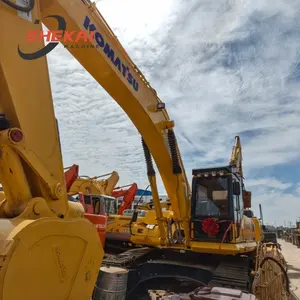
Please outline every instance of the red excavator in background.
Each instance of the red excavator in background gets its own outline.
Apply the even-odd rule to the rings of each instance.
[[[131,184],[119,187],[114,188],[113,193],[112,191],[112,196],[116,198],[123,197],[122,201],[118,209],[118,215],[122,215],[122,214],[126,209],[130,209],[131,206],[135,198],[135,196],[138,190],[138,187],[136,183],[132,183],[134,184]],[[121,188],[127,187],[130,186],[128,189],[124,190]]]
[[[105,243],[106,233],[107,213],[108,213],[106,206],[108,205],[101,195],[92,194],[90,195],[78,192],[78,199],[83,206],[85,211],[85,217],[91,221],[96,227],[103,247]],[[108,192],[111,195],[105,195],[107,199],[107,196],[111,196],[115,198],[123,197],[120,205],[118,209],[118,214],[122,215],[123,211],[131,207],[138,189],[137,184],[133,183],[134,184],[117,187],[110,193]],[[77,164],[73,164],[72,166],[64,168],[65,172],[65,179],[67,191],[69,195],[69,200],[74,201],[71,190],[73,184],[79,177],[79,167]],[[124,190],[122,188],[130,186],[129,188]],[[112,211],[109,209],[110,213]]]
[[[108,181],[108,188],[103,189],[102,193],[105,192],[105,196],[111,196],[115,198],[123,197],[118,209],[118,214],[121,215],[123,211],[131,207],[138,189],[137,184],[135,183],[114,188],[111,192],[112,184],[117,180],[113,179]],[[65,169],[65,178],[67,190],[69,194],[74,190],[78,191],[79,190],[83,190],[76,187],[71,188],[73,184],[79,177],[79,165],[74,164],[70,167],[63,168]],[[86,180],[85,187],[87,187],[90,185],[89,180]],[[85,179],[81,178],[82,181],[81,184],[84,184]],[[130,186],[128,189],[121,189]],[[89,212],[86,209],[85,212]],[[109,173],[105,175],[110,175]],[[79,195],[81,194],[83,193],[79,193]],[[112,176],[115,177],[117,176]],[[100,193],[100,188],[99,191]]]
[[[73,164],[73,165],[69,167],[65,167],[64,170],[66,170],[64,174],[65,174],[65,180],[66,184],[67,192],[69,192],[72,185],[78,177],[79,175],[79,166],[75,164]]]
[[[85,195],[79,191],[78,197],[81,204],[83,205],[85,213],[84,215],[86,219],[88,219],[96,228],[101,242],[104,248],[105,243],[106,233],[106,229],[107,219],[105,206],[105,202],[101,201],[100,197],[92,195]],[[74,164],[70,167],[64,168],[65,172],[65,180],[67,191],[69,195],[69,200],[74,202],[72,195],[69,193],[72,186],[79,176],[79,165]]]

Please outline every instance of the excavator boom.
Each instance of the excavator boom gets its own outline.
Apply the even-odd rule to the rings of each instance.
[[[152,248],[142,248],[119,257],[105,257],[109,261],[130,268],[128,276],[128,299],[137,299],[133,295],[148,280],[171,277],[216,285],[224,284],[249,291],[250,273],[258,253],[257,243],[261,241],[257,222],[243,216],[240,193],[242,170],[235,166],[193,170],[193,186],[192,195],[177,144],[173,122],[168,116],[165,105],[129,57],[94,4],[87,0],[27,0],[25,6],[19,6],[19,1],[0,0],[0,176],[6,199],[0,203],[0,218],[1,233],[0,254],[2,258],[0,273],[0,300],[23,299],[68,300],[89,300],[104,254],[97,232],[92,223],[85,219],[82,205],[67,200],[57,122],[55,118],[45,55],[55,48],[59,40],[65,47],[123,109],[140,133],[155,210],[133,212],[129,226],[125,228],[130,244],[145,245],[151,243]],[[172,211],[162,211],[160,204],[152,155],[158,168],[171,204]],[[45,47],[42,39],[35,39],[42,31],[41,21],[57,37]],[[279,278],[278,285],[280,295],[284,295],[282,286],[284,281]],[[265,261],[262,253],[256,261],[259,266]],[[229,268],[234,271],[229,281],[226,272]],[[96,178],[92,178],[95,190],[99,190]],[[264,287],[266,282],[260,280],[257,288]],[[70,36],[77,32],[75,42]],[[268,299],[269,295],[263,291],[264,299]],[[112,192],[114,186],[109,184],[108,189]],[[273,274],[281,272],[278,266]],[[232,259],[228,258],[223,254],[230,254]],[[239,257],[240,253],[248,257]]]
[[[130,58],[94,4],[86,0],[78,1],[58,0],[40,1],[40,17],[49,30],[57,30],[57,22],[48,15],[58,15],[64,19],[66,32],[85,32],[94,36],[94,40],[83,42],[82,40],[77,43],[80,47],[72,46],[72,42],[61,38],[61,42],[66,48],[102,86],[122,108],[131,120],[143,138],[143,145],[149,153],[147,157],[148,173],[151,178],[153,189],[155,184],[153,176],[155,175],[151,160],[150,153],[152,154],[160,173],[173,208],[175,219],[183,221],[185,225],[186,237],[190,236],[188,223],[190,202],[190,189],[177,145],[175,135],[173,130],[174,122],[170,120],[164,105],[143,75]]]
[[[63,168],[68,170],[65,171],[65,178],[67,191],[68,193],[73,183],[75,182],[79,175],[79,166],[75,164],[74,164],[70,167]]]
[[[33,60],[25,60],[18,54],[18,46],[28,52],[35,52],[44,47],[44,42],[26,43],[26,36],[29,32],[42,29],[41,24],[36,24],[21,17],[14,2],[0,0],[0,169],[0,176],[5,198],[0,204],[0,226],[1,230],[0,247],[1,262],[0,277],[0,300],[22,299],[27,300],[35,300],[39,299],[50,300],[56,299],[89,300],[92,293],[104,253],[96,230],[91,223],[83,218],[84,211],[80,204],[68,202],[67,197],[57,123],[54,113],[46,56]],[[29,1],[28,9],[35,19],[40,18],[39,2]]]
[[[241,137],[237,136],[235,138],[235,144],[233,147],[231,156],[230,160],[229,165],[235,168],[236,169],[236,173],[243,177],[242,160],[242,149],[241,145],[240,138]]]
[[[231,156],[229,164],[232,168],[233,167],[237,174],[239,174],[241,177],[242,184],[243,198],[244,209],[250,209],[251,207],[251,192],[246,190],[245,187],[243,180],[243,176],[242,157],[242,148],[240,138],[241,137],[237,136],[235,138],[235,144],[233,147]]]
[[[70,193],[73,194],[81,193],[86,194],[101,194],[111,196],[114,189],[119,180],[119,176],[117,172],[113,171],[114,172],[98,176],[93,177],[85,176],[77,176],[76,180],[73,181],[69,190]],[[104,179],[98,179],[100,178],[107,177],[105,176],[109,176],[108,178]]]
[[[138,189],[137,184],[135,183],[133,183],[129,188],[125,190],[121,189],[123,187],[119,187],[115,188],[113,192],[112,191],[112,196],[116,198],[120,197],[124,197],[123,198],[118,210],[118,214],[121,215],[125,211],[123,210],[129,209],[134,201],[136,193],[137,193]]]

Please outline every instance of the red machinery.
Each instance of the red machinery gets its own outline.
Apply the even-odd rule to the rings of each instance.
[[[134,184],[122,186],[120,187],[116,187],[112,193],[112,196],[116,198],[124,196],[118,210],[118,214],[120,215],[124,212],[123,211],[130,208],[134,200],[136,194],[138,190],[137,184],[136,183],[132,183]],[[122,187],[123,188],[129,186],[131,187],[123,191]]]
[[[100,239],[103,246],[105,245],[106,233],[107,217],[105,207],[105,202],[101,199],[103,198],[96,196],[98,195],[84,195],[81,193],[79,193],[79,200],[82,205],[83,205],[85,212],[84,216],[92,223],[93,223],[97,230]]]
[[[68,167],[64,168],[65,172],[65,179],[67,191],[68,193],[72,185],[78,177],[79,175],[79,166],[75,164],[74,164],[70,167]]]
[[[105,204],[100,197],[95,196],[91,195],[83,195],[82,193],[78,193],[78,197],[81,204],[83,205],[85,213],[84,215],[96,228],[100,239],[103,246],[105,245],[106,231],[107,218],[105,208]],[[79,169],[79,165],[74,164],[70,167],[63,168],[65,169],[65,179],[67,191],[68,193],[72,185],[78,177]]]

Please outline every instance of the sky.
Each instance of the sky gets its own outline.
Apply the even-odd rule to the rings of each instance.
[[[262,205],[265,224],[280,225],[294,223],[300,215],[300,100],[300,2],[296,0],[264,0],[257,1],[243,0],[188,0],[103,0],[96,1],[98,8],[130,56],[165,103],[171,119],[175,121],[175,131],[184,165],[190,181],[192,169],[228,164],[235,136],[240,135],[243,151],[243,163],[246,189],[252,191],[252,204],[254,212],[258,215],[258,205]],[[64,167],[79,163],[81,175],[93,176],[116,171],[120,174],[120,185],[136,182],[140,188],[145,188],[148,184],[140,138],[134,126],[120,107],[74,58],[61,45],[47,55],[56,116],[58,120],[63,153]],[[160,194],[165,194],[163,185],[158,177]]]

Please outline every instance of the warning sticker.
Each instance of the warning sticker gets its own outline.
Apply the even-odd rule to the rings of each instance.
[[[23,18],[31,22],[32,22],[32,12],[26,12],[18,11],[18,16]],[[16,3],[18,6],[22,6],[24,7],[28,6],[30,0],[17,0]]]

